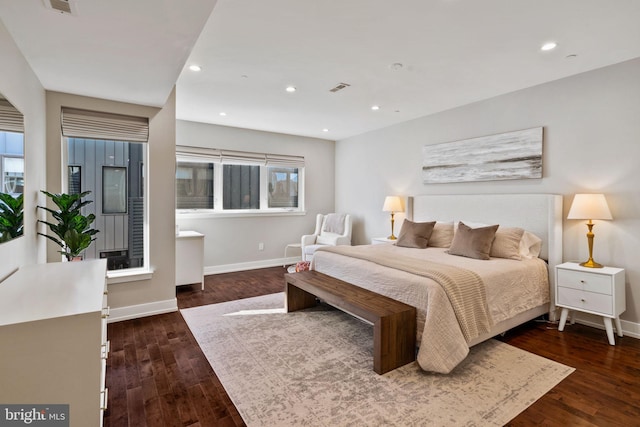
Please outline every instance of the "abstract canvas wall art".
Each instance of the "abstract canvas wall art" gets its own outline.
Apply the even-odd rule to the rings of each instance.
[[[543,127],[534,128],[450,142],[423,146],[423,183],[445,183],[521,179],[542,178],[542,153]]]

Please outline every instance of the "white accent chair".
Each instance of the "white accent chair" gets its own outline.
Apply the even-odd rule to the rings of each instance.
[[[314,253],[317,248],[328,245],[334,246],[341,245],[351,245],[352,223],[350,214],[337,214],[333,213],[328,215],[318,214],[316,218],[316,224],[314,233],[309,235],[303,235],[301,239],[302,261],[311,261]]]

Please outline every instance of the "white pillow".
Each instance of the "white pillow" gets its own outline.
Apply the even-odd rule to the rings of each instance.
[[[522,258],[529,259],[537,258],[540,255],[542,243],[542,240],[537,236],[532,233],[525,230],[522,237],[520,241],[520,254]]]

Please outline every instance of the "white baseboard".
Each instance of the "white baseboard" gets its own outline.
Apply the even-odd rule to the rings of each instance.
[[[116,322],[165,313],[174,312],[178,310],[177,299],[173,297],[173,299],[148,303],[115,308],[110,308],[109,312],[108,323]]]
[[[204,269],[204,274],[209,275],[233,272],[280,266],[291,265],[301,261],[301,257],[290,257],[288,258],[282,258],[249,262],[211,266],[206,266]]]
[[[624,336],[634,337],[632,338],[640,339],[640,324],[624,320],[621,320],[622,331]],[[602,318],[592,317],[587,318],[583,317],[576,317],[576,323],[577,323],[603,330],[605,329]],[[615,328],[615,321],[614,323],[614,330]]]

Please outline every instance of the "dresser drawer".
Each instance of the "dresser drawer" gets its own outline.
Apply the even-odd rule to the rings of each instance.
[[[557,282],[558,286],[603,294],[608,295],[612,295],[612,281],[610,276],[590,273],[585,273],[578,271],[559,269],[557,271]]]
[[[576,289],[564,287],[558,287],[557,305],[578,309],[582,311],[588,311],[607,316],[614,316],[613,311],[613,297],[610,295],[606,295],[598,293],[584,291]]]

